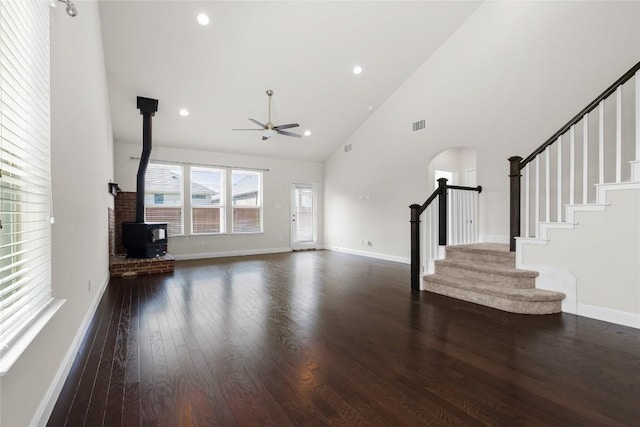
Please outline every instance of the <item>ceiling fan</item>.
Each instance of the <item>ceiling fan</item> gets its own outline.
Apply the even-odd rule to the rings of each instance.
[[[276,126],[275,127],[271,121],[271,98],[274,92],[270,89],[265,92],[268,96],[268,106],[269,110],[268,117],[268,122],[264,124],[252,118],[247,118],[252,122],[262,127],[261,128],[245,129],[231,129],[237,131],[262,131],[262,141],[266,140],[277,134],[299,138],[302,136],[292,132],[290,132],[283,130],[300,126],[296,123],[286,124]]]

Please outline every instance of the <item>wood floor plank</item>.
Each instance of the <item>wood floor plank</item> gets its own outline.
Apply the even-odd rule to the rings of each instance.
[[[177,262],[175,274],[112,279],[98,307],[49,422],[48,426],[121,426],[380,425],[577,425],[637,425],[640,417],[640,330],[567,314],[543,316],[515,315],[433,294],[409,292],[409,266],[328,251],[317,251]]]

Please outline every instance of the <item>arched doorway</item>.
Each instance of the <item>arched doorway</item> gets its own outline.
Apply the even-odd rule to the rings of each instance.
[[[450,185],[460,185],[473,187],[477,185],[477,181],[476,176],[477,172],[476,163],[476,150],[465,147],[456,147],[444,150],[432,159],[429,164],[429,173],[430,179],[434,184],[434,188],[437,187],[437,179],[444,177],[447,178]]]

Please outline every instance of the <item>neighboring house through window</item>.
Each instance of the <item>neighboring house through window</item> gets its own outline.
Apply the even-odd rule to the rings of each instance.
[[[259,233],[263,231],[262,208],[262,172],[190,165],[186,166],[171,164],[149,163],[145,179],[145,222],[167,222],[169,236],[188,234]],[[183,212],[190,212],[190,229],[185,230]],[[183,198],[185,169],[189,179],[186,183],[190,196]]]
[[[179,165],[153,163],[149,163],[145,177],[145,222],[164,222],[168,224],[168,236],[183,235],[183,220],[182,216],[183,206],[183,167]]]
[[[192,234],[217,233],[225,233],[225,228],[224,202],[225,198],[224,192],[225,186],[225,170],[220,169],[191,166],[191,210]]]
[[[233,207],[232,220],[232,229],[233,233],[254,233],[262,231],[262,172],[252,171],[232,170],[232,203]]]

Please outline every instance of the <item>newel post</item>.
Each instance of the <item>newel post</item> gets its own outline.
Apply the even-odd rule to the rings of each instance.
[[[420,269],[420,218],[419,220],[420,215],[419,210],[421,206],[417,204],[413,204],[409,206],[411,213],[411,218],[410,220],[411,226],[411,287],[412,291],[419,291],[420,289],[419,283]]]
[[[447,244],[447,178],[438,178],[438,189],[439,193],[438,198],[439,207],[438,230],[439,237],[438,238],[440,246],[446,246]]]
[[[513,156],[508,159],[510,163],[510,233],[510,251],[513,252],[516,250],[516,242],[515,238],[520,236],[521,224],[521,173],[520,164],[523,158],[519,156]]]

